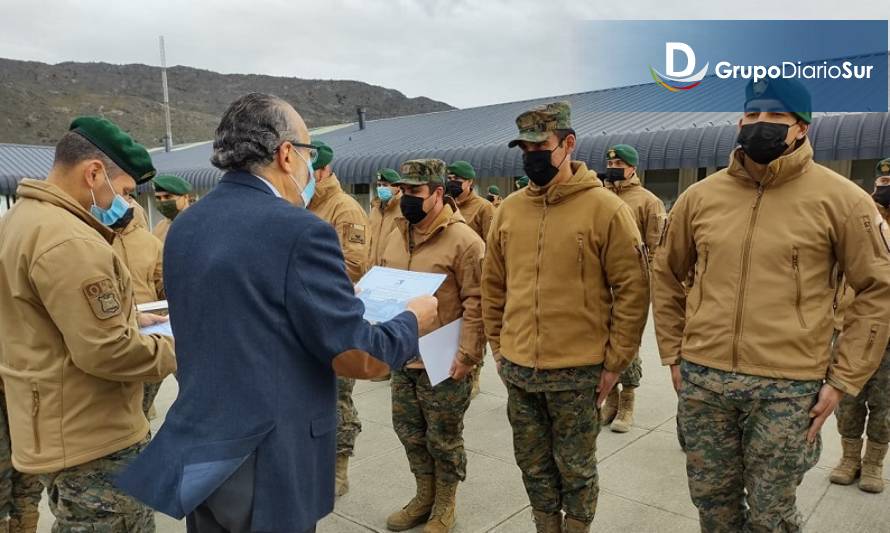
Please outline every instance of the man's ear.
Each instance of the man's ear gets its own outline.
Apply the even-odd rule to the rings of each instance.
[[[104,166],[98,159],[94,160],[90,160],[83,163],[83,176],[85,181],[90,189],[94,189],[100,181],[105,179]]]
[[[801,135],[797,137],[797,140],[802,140],[806,135],[808,131],[810,125],[802,121],[799,121],[798,124],[800,127],[801,131]]]

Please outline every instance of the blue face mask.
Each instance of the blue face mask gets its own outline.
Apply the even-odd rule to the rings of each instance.
[[[127,212],[130,208],[128,202],[120,195],[116,193],[110,183],[107,173],[105,173],[106,184],[115,194],[114,198],[109,208],[105,209],[98,206],[92,189],[91,194],[93,202],[90,208],[91,214],[103,224],[107,226],[111,226],[118,222]]]
[[[383,186],[377,186],[377,195],[379,199],[383,202],[387,202],[393,198],[393,194],[389,187]]]
[[[315,193],[316,185],[316,180],[311,161],[306,160],[300,153],[295,150],[297,154],[306,164],[309,179],[305,188],[301,188],[294,177],[289,176],[299,191],[301,189],[301,197],[303,201],[303,207],[307,209]]]

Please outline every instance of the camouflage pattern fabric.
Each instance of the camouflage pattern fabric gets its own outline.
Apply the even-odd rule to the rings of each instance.
[[[596,511],[599,490],[596,454],[596,441],[600,428],[600,417],[596,404],[596,388],[602,368],[600,364],[596,366],[537,371],[502,360],[500,373],[508,390],[508,418],[513,430],[514,453],[532,509],[546,513],[565,512],[567,516],[588,524],[592,522]]]
[[[362,428],[358,412],[353,402],[352,395],[355,384],[355,379],[337,377],[337,389],[338,393],[337,406],[338,425],[337,430],[337,455],[353,456],[355,443],[356,439]]]
[[[40,481],[47,490],[50,508],[56,519],[52,529],[53,533],[154,533],[155,527],[153,511],[135,499],[118,490],[113,484],[113,478],[145,449],[149,441],[147,436],[143,441],[127,448],[93,461],[52,473],[39,475]]]
[[[642,361],[638,352],[631,363],[620,375],[619,382],[623,388],[636,388],[640,386],[642,375]]]
[[[26,533],[34,533],[39,515],[38,508],[43,489],[37,476],[21,473],[13,468],[11,458],[11,439],[8,426],[8,419],[4,391],[0,388],[0,521],[9,516],[11,531]]]
[[[519,115],[516,119],[516,124],[520,134],[508,144],[510,148],[522,141],[537,143],[545,141],[553,131],[572,129],[570,104],[566,101],[560,101],[537,106]]]
[[[149,411],[153,404],[163,382],[152,383],[146,382],[144,385],[143,411],[147,418]]]
[[[806,472],[815,465],[821,452],[821,438],[811,444],[806,442],[806,433],[810,424],[809,410],[815,403],[822,382],[775,379],[732,373],[683,362],[681,364],[682,382],[678,415],[686,445],[687,473],[691,498],[699,511],[701,530],[709,532],[772,531],[801,531],[802,519],[796,508],[796,490]]]
[[[392,392],[392,418],[394,430],[404,446],[412,473],[416,476],[435,476],[436,481],[448,484],[463,481],[466,476],[466,456],[462,434],[464,415],[469,405],[472,382],[469,375],[460,381],[448,379],[434,387],[430,386],[428,375],[424,369],[406,369],[392,372],[391,382]]]
[[[402,184],[412,186],[416,186],[433,183],[434,184],[444,184],[446,173],[446,164],[443,160],[437,159],[419,159],[415,160],[408,160],[401,164],[399,171],[400,177],[394,184]]]
[[[859,439],[866,430],[868,439],[877,443],[890,443],[890,346],[885,353],[879,368],[870,379],[857,397],[845,395],[841,401],[836,415],[837,419],[838,430],[842,437],[854,439]]]

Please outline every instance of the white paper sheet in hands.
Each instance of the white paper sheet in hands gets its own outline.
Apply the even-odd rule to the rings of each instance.
[[[405,310],[407,302],[414,298],[427,295],[433,295],[446,278],[446,274],[438,274],[415,272],[376,266],[364,275],[357,285],[360,290],[358,296],[363,302],[365,306],[364,318],[371,322],[383,322],[393,318]]]
[[[166,336],[173,337],[173,334],[170,322],[165,320],[164,322],[157,324],[145,327],[140,329],[140,333],[144,335],[157,334]]]
[[[420,354],[432,386],[435,386],[449,377],[451,365],[458,350],[462,320],[458,319],[420,338],[419,343]]]

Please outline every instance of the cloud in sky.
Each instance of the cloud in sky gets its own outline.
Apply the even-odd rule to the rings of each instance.
[[[159,64],[157,36],[166,36],[168,65],[183,65],[226,73],[251,73],[321,79],[353,79],[396,89],[410,96],[427,96],[462,108],[607,87],[583,85],[573,73],[573,22],[584,19],[658,19],[843,18],[890,19],[890,3],[885,0],[847,0],[841,13],[835,0],[814,0],[792,3],[769,0],[750,0],[744,3],[697,0],[626,0],[609,4],[605,2],[502,0],[288,0],[189,0],[145,2],[117,2],[109,0],[53,1],[29,1],[1,0],[0,5],[0,57],[56,63],[66,61]],[[610,53],[620,55],[621,43],[616,42]]]

